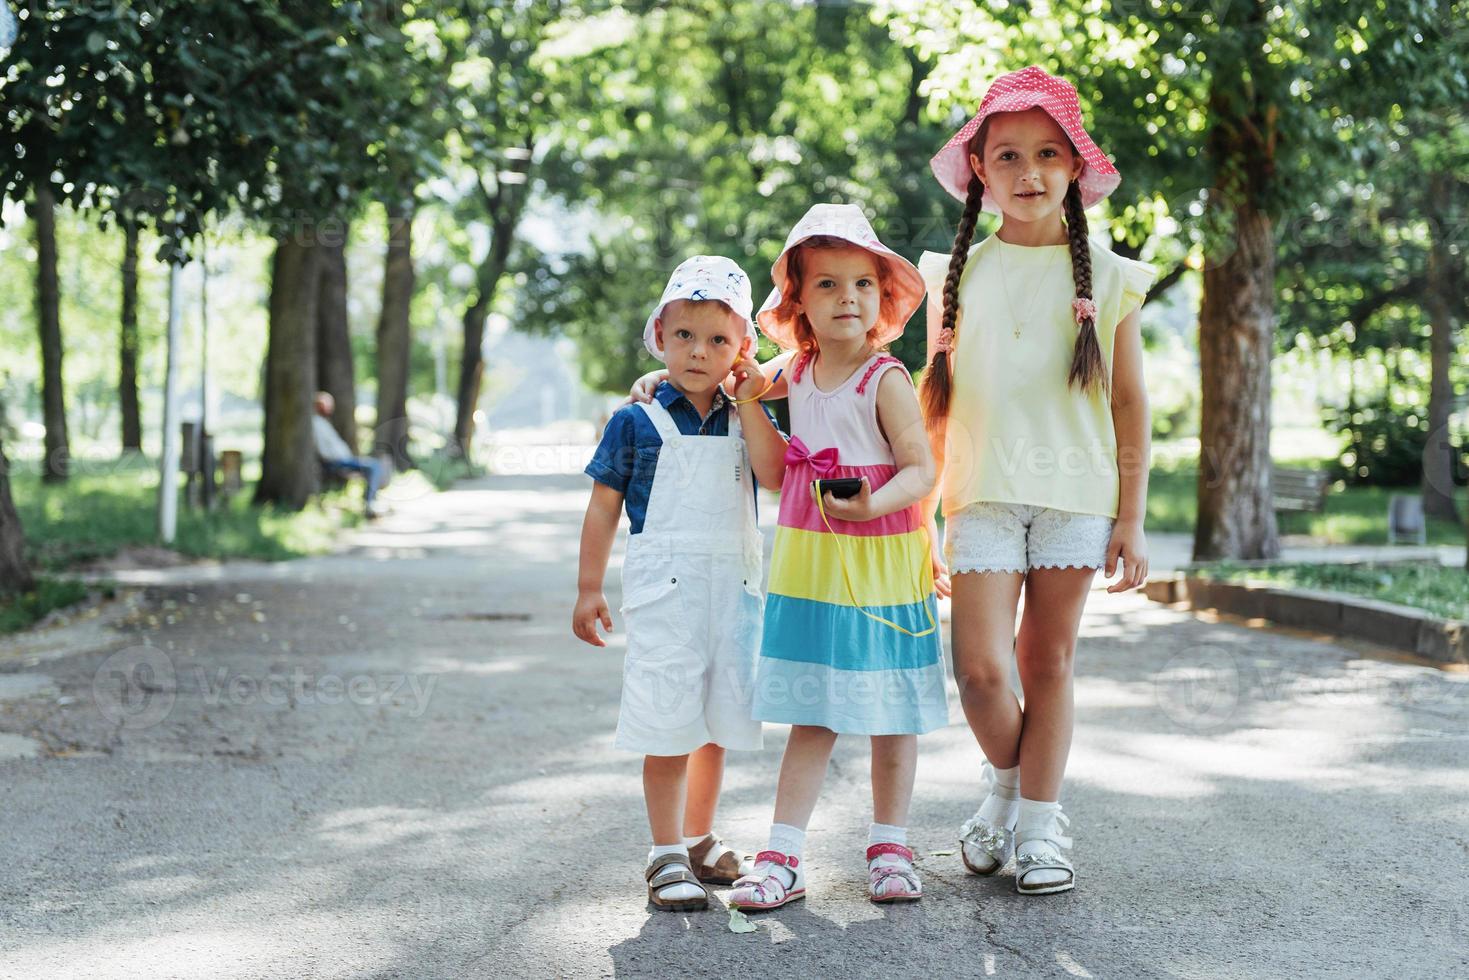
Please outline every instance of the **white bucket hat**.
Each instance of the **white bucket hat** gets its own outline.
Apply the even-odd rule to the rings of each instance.
[[[884,257],[889,263],[896,281],[893,285],[899,314],[895,323],[882,325],[873,345],[880,348],[900,337],[908,320],[922,301],[926,291],[923,278],[912,263],[879,241],[871,225],[859,207],[849,204],[818,204],[811,207],[790,232],[782,251],[772,267],[772,278],[775,288],[764,303],[757,317],[761,330],[784,351],[798,347],[794,322],[777,318],[775,311],[782,301],[782,292],[789,280],[789,255],[796,246],[813,237],[834,237]]]
[[[643,339],[647,350],[660,362],[666,362],[664,353],[658,348],[655,325],[667,305],[677,300],[716,301],[723,303],[744,321],[747,337],[758,344],[756,328],[751,319],[753,303],[749,279],[736,263],[723,256],[696,255],[686,259],[674,270],[656,307],[646,321]]]

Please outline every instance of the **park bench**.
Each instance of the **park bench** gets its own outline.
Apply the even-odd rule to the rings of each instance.
[[[1272,468],[1272,508],[1277,512],[1300,512],[1319,513],[1324,510],[1325,500],[1330,484],[1328,474],[1321,470],[1298,469],[1277,466]]]

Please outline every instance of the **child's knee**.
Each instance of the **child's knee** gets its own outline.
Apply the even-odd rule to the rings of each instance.
[[[981,662],[965,665],[955,664],[955,679],[961,698],[984,701],[1002,696],[1009,693],[1009,681],[1008,664],[1002,665],[986,660]]]
[[[1073,673],[1075,643],[1070,641],[1058,641],[1049,643],[1024,644],[1017,652],[1017,666],[1023,687],[1037,684],[1059,684],[1069,681]]]

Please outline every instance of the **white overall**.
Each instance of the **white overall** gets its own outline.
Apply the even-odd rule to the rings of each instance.
[[[629,537],[623,569],[623,615],[628,644],[615,746],[644,755],[677,756],[711,742],[729,749],[760,749],[762,742],[761,724],[751,718],[754,667],[762,630],[764,599],[761,587],[763,539],[756,526],[752,477],[737,415],[731,414],[728,437],[682,435],[665,407],[656,402],[641,404],[662,438],[643,530]]]

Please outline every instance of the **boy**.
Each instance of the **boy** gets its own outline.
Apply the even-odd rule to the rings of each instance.
[[[596,627],[613,628],[601,586],[621,512],[626,508],[630,529],[622,578],[628,647],[615,746],[644,755],[643,784],[653,843],[645,873],[651,905],[674,912],[707,908],[705,883],[731,884],[752,866],[711,833],[727,749],[760,749],[761,725],[749,717],[754,666],[762,625],[762,539],[755,522],[754,476],[778,483],[785,443],[756,397],[737,405],[719,385],[735,369],[742,389],[758,395],[762,379],[753,357],[756,339],[749,280],[733,261],[723,257],[694,256],[677,267],[644,330],[645,347],[669,368],[651,403],[626,405],[613,415],[586,473],[596,481],[583,525],[574,635],[593,646],[606,646]]]

